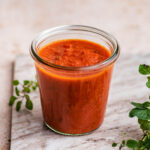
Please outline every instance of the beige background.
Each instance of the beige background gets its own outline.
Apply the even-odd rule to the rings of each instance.
[[[100,28],[109,32],[113,34],[118,40],[120,44],[123,56],[126,53],[134,53],[135,55],[138,53],[150,53],[150,0],[0,0],[0,66],[0,150],[5,150],[9,149],[10,127],[11,110],[8,106],[8,101],[11,94],[12,67],[12,63],[15,59],[17,55],[22,54],[28,54],[29,45],[34,36],[39,32],[45,29],[60,25],[69,24],[79,24],[88,25]]]

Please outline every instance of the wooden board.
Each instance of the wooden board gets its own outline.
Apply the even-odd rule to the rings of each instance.
[[[41,110],[41,106],[40,102],[39,91],[31,94],[34,104],[34,108],[32,112],[22,109],[19,113],[15,111],[15,108],[12,109],[12,117],[11,140],[11,150],[85,150],[109,150],[113,149],[111,145],[113,141],[120,141],[124,132],[128,132],[128,137],[135,137],[138,133],[139,137],[141,133],[135,120],[128,117],[128,112],[132,107],[129,102],[134,100],[138,101],[142,101],[148,99],[149,89],[146,88],[145,84],[146,78],[138,73],[138,67],[140,63],[150,63],[150,55],[146,55],[141,55],[121,56],[119,60],[116,64],[113,75],[112,82],[107,109],[104,122],[101,127],[91,134],[83,136],[78,136],[72,137],[59,135],[46,128],[43,124],[43,120]],[[20,56],[16,58],[14,73],[14,79],[22,80],[27,79],[34,79],[35,73],[33,62],[29,56]]]

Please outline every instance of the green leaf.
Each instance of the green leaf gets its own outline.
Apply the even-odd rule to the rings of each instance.
[[[148,65],[143,64],[139,66],[139,72],[144,75],[146,75],[150,74],[150,66]]]
[[[150,122],[146,121],[148,122],[146,122],[140,126],[141,129],[150,131]]]
[[[26,105],[25,105],[27,109],[32,110],[33,108],[33,104],[31,100],[26,100]]]
[[[150,106],[150,102],[146,101],[147,102],[141,103],[131,102],[131,104],[137,108],[142,109],[149,108]]]
[[[112,147],[116,147],[117,145],[117,143],[113,143],[112,146]]]
[[[124,147],[125,147],[125,140],[122,140],[122,142],[121,146]]]
[[[148,134],[147,134],[144,139],[143,142],[144,147],[148,149],[146,150],[149,150],[150,148],[150,139]],[[144,148],[144,150],[145,150],[145,149]]]
[[[38,88],[39,85],[38,82],[35,82],[35,84]]]
[[[12,106],[17,98],[18,97],[12,96],[11,95],[9,102],[9,106]]]
[[[139,140],[138,144],[138,148],[141,150],[144,150],[145,148],[144,144],[142,140]]]
[[[29,95],[25,95],[26,99],[26,105],[25,105],[27,109],[32,110],[33,108],[33,104],[31,100],[30,99]]]
[[[142,124],[146,121],[144,120],[138,119],[138,123],[141,124]]]
[[[143,105],[144,104],[133,102],[130,103],[137,108],[139,108],[143,109],[144,108]]]
[[[143,130],[147,130],[150,131],[150,121],[144,120],[140,120],[139,118],[138,123],[140,124],[140,128]]]
[[[23,91],[28,93],[32,92],[31,91],[29,87],[24,87]]]
[[[148,109],[141,109],[136,108],[132,109],[129,113],[129,117],[131,117],[131,118],[136,116],[138,119],[145,120],[150,120],[150,110]]]
[[[148,81],[147,80],[146,85],[149,89],[150,87],[150,76],[147,77]]]
[[[27,85],[31,82],[28,80],[24,80],[23,83],[24,81],[24,85]]]
[[[20,83],[18,80],[14,80],[13,83],[14,87],[15,85],[15,90],[14,88],[16,96],[11,96],[9,101],[9,105],[12,106],[15,102],[16,99],[20,100],[16,103],[16,111],[19,111],[21,108],[22,102],[24,99],[25,98],[26,100],[25,107],[30,110],[34,109],[33,108],[33,104],[28,94],[29,93],[33,90],[36,90],[38,86],[38,85],[37,81],[29,80],[25,80],[24,79],[23,84],[21,84]],[[18,87],[16,87],[20,84],[19,89]]]
[[[17,80],[13,80],[13,85],[15,86],[19,85],[19,81]]]
[[[30,96],[26,94],[25,96],[26,100],[30,100]]]
[[[149,79],[146,83],[146,85],[149,89],[150,87],[150,81]]]
[[[133,148],[134,149],[138,147],[138,142],[135,140],[130,139],[128,140],[127,141],[127,147],[129,148]]]
[[[20,92],[18,88],[16,86],[15,88],[15,92],[17,96],[20,96]]]
[[[16,111],[19,111],[21,107],[22,101],[18,101],[16,105]]]
[[[34,91],[38,88],[36,86],[32,86],[32,88]]]
[[[144,108],[149,108],[150,106],[150,102],[144,102],[143,105]]]

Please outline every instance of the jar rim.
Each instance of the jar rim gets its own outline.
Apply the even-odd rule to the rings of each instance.
[[[41,32],[34,38],[31,44],[30,49],[30,53],[33,59],[38,62],[50,67],[63,70],[77,71],[86,70],[93,70],[102,68],[111,64],[116,61],[119,56],[120,52],[119,44],[118,43],[116,39],[110,34],[100,29],[88,26],[80,25],[63,25],[65,26],[60,26],[48,29]],[[103,37],[109,41],[113,46],[114,51],[113,52],[110,57],[103,61],[93,65],[89,66],[76,67],[68,66],[63,66],[52,63],[45,60],[39,56],[36,50],[36,46],[38,41],[45,35],[48,34],[50,36],[53,32],[57,31],[61,31],[63,30],[71,30],[86,31],[94,33]]]

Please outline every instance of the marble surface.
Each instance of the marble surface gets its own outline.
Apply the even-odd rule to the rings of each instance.
[[[107,31],[113,34],[118,40],[120,44],[121,48],[121,55],[127,54],[131,54],[136,55],[140,53],[150,54],[150,46],[149,42],[150,36],[150,0],[71,0],[5,0],[0,0],[0,66],[0,150],[8,150],[10,142],[11,113],[11,109],[9,108],[8,103],[9,98],[12,93],[12,88],[11,84],[13,73],[13,63],[16,59],[19,54],[25,54],[29,55],[28,49],[31,41],[35,35],[45,29],[50,28],[56,26],[67,24],[80,24],[93,26]]]
[[[91,150],[109,150],[114,149],[110,146],[114,140],[119,142],[122,137],[124,132],[126,132],[128,137],[134,138],[140,136],[142,132],[141,131],[138,126],[135,118],[131,119],[128,117],[128,113],[132,106],[131,107],[130,101],[142,101],[148,99],[149,89],[146,88],[145,83],[146,78],[138,73],[138,68],[139,64],[144,63],[150,63],[149,61],[150,55],[142,55],[131,55],[121,56],[119,60],[116,64],[113,75],[111,88],[105,118],[103,125],[92,133],[88,135],[71,137],[59,135],[53,132],[43,125],[43,120],[41,110],[40,100],[39,95],[39,91],[31,94],[31,99],[33,99],[34,105],[33,111],[28,111],[23,108],[19,113],[15,111],[15,108],[13,108],[12,113],[12,119],[11,142],[11,150],[74,150],[84,150],[82,149]],[[34,79],[35,72],[33,64],[31,58],[27,56],[19,56],[15,62],[14,75],[14,79],[18,79],[22,81],[24,79]]]

